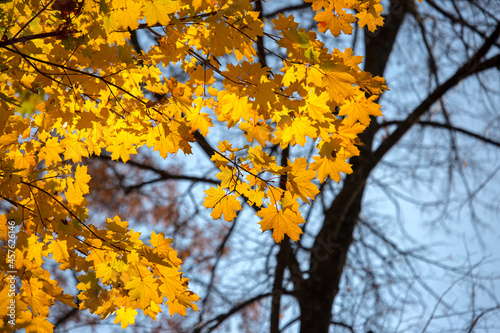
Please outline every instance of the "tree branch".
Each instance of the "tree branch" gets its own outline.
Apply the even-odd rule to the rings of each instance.
[[[14,46],[12,45],[19,43],[23,43],[32,40],[48,38],[59,38],[63,36],[64,36],[63,31],[53,31],[49,32],[32,35],[8,39],[3,41],[0,41],[0,47],[8,46],[9,45]]]
[[[500,142],[485,137],[481,135],[477,134],[465,129],[448,124],[445,124],[432,121],[420,121],[416,123],[416,125],[436,127],[445,129],[464,134],[472,137],[482,141],[486,143],[491,144],[495,146],[500,147]],[[400,121],[394,120],[396,121],[388,121],[381,124],[380,123],[380,127],[387,127],[393,125],[399,125],[404,121]]]
[[[303,3],[292,6],[284,7],[285,8],[278,9],[270,13],[263,15],[263,17],[268,18],[274,17],[275,16],[281,13],[288,11],[292,11],[299,10],[307,8],[311,8],[311,4],[309,3]]]
[[[230,229],[225,236],[223,240],[217,249],[216,255],[216,259],[211,271],[210,280],[207,286],[207,291],[202,301],[200,314],[199,315],[199,320],[198,322],[200,325],[203,319],[204,310],[205,312],[207,302],[212,290],[215,277],[215,273],[227,243],[235,228],[236,224],[236,219],[231,225]],[[196,329],[195,332],[199,332]]]
[[[414,124],[418,123],[421,116],[437,101],[448,91],[462,80],[473,74],[478,73],[478,70],[485,68],[481,59],[488,52],[492,45],[494,45],[500,34],[500,22],[493,32],[485,41],[479,50],[445,82],[437,87],[425,100],[421,102],[407,118],[399,124],[398,128],[385,140],[380,145],[372,155],[368,161],[365,172],[370,172],[393,146],[403,137]],[[491,61],[487,60],[488,64]]]
[[[146,185],[166,180],[184,180],[194,182],[203,182],[213,184],[215,185],[220,184],[220,181],[206,178],[193,176],[181,175],[172,174],[161,169],[155,167],[151,165],[144,164],[133,160],[129,160],[126,164],[141,169],[154,172],[160,176],[159,178],[155,179],[145,182],[129,186],[126,187],[127,192],[130,192],[145,185]],[[107,161],[112,161],[110,156],[101,155],[99,156],[92,156],[92,158],[100,159]]]
[[[259,60],[259,64],[260,63],[262,67],[267,67],[266,55],[266,51],[264,45],[264,40],[263,36],[259,35],[258,34],[256,43],[257,47],[257,52]],[[255,9],[259,14],[259,19],[263,21],[263,13],[262,0],[256,0],[255,3]]]
[[[281,298],[283,291],[283,283],[284,271],[288,264],[288,258],[290,250],[290,242],[289,238],[286,234],[280,245],[280,249],[276,257],[277,263],[274,278],[272,296],[271,314],[270,321],[270,333],[279,333],[280,312]],[[289,146],[282,150],[281,162],[281,166],[286,167],[288,164],[289,150]],[[280,176],[280,188],[286,190],[287,176],[288,175],[284,174]]]
[[[197,131],[193,133],[195,140],[200,146],[204,152],[205,152],[209,159],[216,153],[215,149],[211,147],[209,143],[206,141],[205,137],[203,137],[199,131]]]
[[[484,310],[476,317],[474,319],[472,322],[468,331],[468,333],[472,333],[479,320],[480,319],[485,315],[489,313],[495,311],[500,310],[500,305],[496,305],[498,306],[491,307]]]
[[[270,296],[273,295],[270,293],[263,293],[265,294],[258,295],[239,304],[232,308],[227,312],[216,317],[207,322],[203,325],[197,329],[201,329],[209,324],[213,322],[216,322],[211,326],[209,327],[207,332],[211,332],[214,330],[227,319],[236,313],[237,313],[242,310],[246,307],[259,300]]]

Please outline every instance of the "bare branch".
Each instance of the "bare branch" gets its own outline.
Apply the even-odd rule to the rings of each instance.
[[[447,81],[440,85],[423,101],[413,111],[386,140],[384,140],[370,158],[367,166],[368,170],[372,170],[382,158],[407,132],[414,124],[418,123],[421,116],[437,101],[448,91],[462,80],[473,74],[477,73],[479,69],[484,68],[481,59],[489,50],[499,37],[500,33],[500,23],[498,23],[495,29],[473,56],[461,67]]]
[[[433,121],[419,121],[415,124],[417,125],[435,127],[444,129],[464,134],[484,142],[495,146],[500,147],[500,142],[490,139],[484,136],[459,127],[448,124],[445,124]],[[404,121],[400,121],[394,120],[396,121],[390,121],[384,122],[379,125],[382,127],[386,127],[394,125],[399,125]]]

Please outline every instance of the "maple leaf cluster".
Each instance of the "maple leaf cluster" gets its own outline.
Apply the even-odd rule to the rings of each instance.
[[[299,210],[300,202],[309,203],[319,193],[318,184],[329,178],[339,182],[341,173],[351,173],[349,158],[358,155],[358,135],[370,124],[370,116],[381,116],[380,107],[375,101],[386,87],[382,78],[372,76],[358,68],[361,61],[350,49],[329,51],[313,32],[300,28],[294,17],[281,15],[272,22],[276,35],[264,33],[262,21],[248,0],[235,1],[199,0],[194,1],[150,0],[54,1],[14,0],[3,2],[0,11],[0,197],[0,236],[6,245],[14,232],[17,236],[14,250],[7,246],[0,248],[2,259],[15,253],[15,261],[0,262],[2,283],[15,272],[18,288],[16,295],[16,328],[25,328],[27,332],[51,331],[52,325],[47,319],[54,300],[105,317],[114,313],[123,328],[134,323],[138,308],[154,319],[166,304],[170,313],[186,314],[186,309],[196,309],[197,296],[188,289],[188,279],[182,276],[181,262],[166,235],[152,233],[148,244],[118,216],[106,220],[102,228],[96,227],[98,217],[89,216],[85,195],[92,191],[85,159],[93,155],[105,155],[125,163],[143,146],[151,147],[165,158],[180,151],[190,155],[196,132],[208,137],[215,121],[243,132],[248,144],[237,146],[227,141],[220,141],[211,159],[220,170],[217,176],[221,184],[207,190],[203,206],[212,209],[212,218],[233,221],[244,202],[257,207],[262,231],[273,230],[272,237],[279,243],[286,235],[296,241],[302,232],[300,226],[304,221]],[[372,30],[382,24],[380,1],[311,0],[320,32],[350,33],[355,22]],[[311,164],[302,156],[281,164],[264,148],[267,144],[285,148],[304,144],[314,142],[318,152]],[[77,297],[66,294],[43,265],[48,259],[56,260],[60,269],[77,271],[79,293]],[[283,63],[280,72],[258,63],[256,41],[264,36],[272,38],[285,52],[285,56],[270,52]],[[157,44],[141,54],[135,53],[129,43],[130,31],[146,29],[157,36]],[[179,63],[187,78],[184,82],[163,75],[159,66]],[[1,299],[8,299],[7,282],[0,286]],[[2,320],[0,330],[7,331],[15,328]],[[6,316],[7,306],[1,306],[0,315]],[[221,66],[229,55],[234,61]]]

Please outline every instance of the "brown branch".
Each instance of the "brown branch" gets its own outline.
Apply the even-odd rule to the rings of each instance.
[[[430,109],[431,106],[453,87],[457,85],[462,80],[484,68],[481,58],[485,56],[493,44],[494,45],[500,34],[500,22],[491,34],[473,56],[461,67],[447,81],[440,85],[423,101],[414,110],[405,120],[400,123],[398,127],[387,139],[383,141],[373,154],[366,165],[366,172],[370,172],[393,146],[403,137],[414,124],[418,123],[421,116]]]
[[[446,11],[442,8],[437,5],[434,0],[427,0],[426,3],[430,5],[432,7],[438,12],[452,22],[455,23],[462,25],[467,27],[481,36],[481,37],[486,38],[486,36],[484,32],[482,32],[476,27],[470,24],[461,17],[456,17],[452,14]]]
[[[58,204],[86,229],[95,237],[103,242],[103,244],[107,244],[117,250],[121,251],[130,252],[129,250],[120,247],[110,242],[96,234],[89,225],[84,222],[70,209],[62,202],[52,194],[46,190],[40,187],[29,182],[21,181],[22,184],[27,185],[31,190],[31,187],[36,189],[41,192],[47,195]],[[94,248],[103,249],[103,247],[96,247],[86,243],[82,240],[79,240],[89,246]],[[115,242],[119,243],[120,241]]]
[[[275,16],[281,13],[289,11],[301,10],[302,9],[311,8],[311,4],[309,3],[302,3],[300,4],[299,4],[278,9],[270,13],[263,15],[266,18],[270,18]]]
[[[71,317],[75,316],[80,310],[79,308],[72,308],[71,310],[65,313],[62,317],[58,318],[56,322],[53,324],[55,329],[58,325],[59,326],[68,320],[72,318]],[[82,302],[78,300],[77,300],[77,305],[80,305],[78,304]]]
[[[212,155],[216,154],[216,150],[209,144],[203,135],[198,131],[197,131],[193,133],[193,137],[194,137],[196,142],[198,143],[209,159],[213,156]]]
[[[490,312],[496,311],[500,310],[500,305],[496,305],[498,306],[491,307],[484,310],[476,317],[473,320],[468,331],[468,333],[472,333],[479,320],[480,319],[484,316]]]
[[[147,102],[138,97],[121,87],[104,78],[106,77],[90,73],[80,70],[40,59],[27,55],[17,50],[6,47],[3,48],[22,57],[26,59],[30,59],[34,61],[38,62],[64,70],[70,71],[82,75],[89,76],[102,81],[106,84],[110,86],[114,87],[125,94],[128,95],[142,104],[147,106]],[[65,73],[44,73],[44,75],[59,75],[63,76]],[[154,110],[159,113],[158,109],[152,108]]]
[[[194,332],[199,332],[203,328],[209,324],[215,322],[212,326],[209,327],[207,332],[211,332],[214,330],[226,320],[246,307],[261,299],[268,297],[272,295],[271,293],[263,293],[265,294],[258,295],[239,304],[230,309],[229,311],[214,318],[197,328]]]
[[[486,143],[491,144],[495,146],[500,147],[500,142],[488,138],[465,129],[448,124],[445,124],[432,121],[420,121],[416,123],[416,125],[436,127],[445,129],[464,134],[472,137],[482,141]],[[400,121],[394,120],[396,121],[388,121],[381,124],[380,123],[380,127],[387,127],[393,125],[399,125],[404,121]]]
[[[277,262],[274,277],[272,296],[272,300],[270,320],[270,333],[279,333],[280,312],[281,298],[283,291],[283,280],[285,268],[288,266],[288,258],[291,250],[289,237],[286,234],[280,245],[280,249],[276,257]],[[288,163],[289,152],[290,150],[288,145],[282,152],[281,161],[281,166],[286,167]],[[286,173],[280,176],[280,188],[286,191],[287,175]]]
[[[259,64],[260,63],[262,67],[267,67],[266,54],[264,44],[264,40],[262,35],[258,35],[256,44],[257,46],[257,52],[259,60]],[[263,19],[263,13],[262,0],[258,0],[256,1],[255,2],[255,9],[259,14],[258,18],[262,21]]]
[[[40,15],[43,11],[47,9],[47,7],[51,4],[53,0],[50,0],[39,12],[32,17],[31,17],[29,21],[25,23],[21,29],[12,37],[15,39],[34,19]]]
[[[229,230],[222,241],[217,249],[215,262],[211,270],[211,274],[209,282],[207,285],[207,291],[202,301],[200,315],[199,313],[199,318],[198,325],[200,325],[203,319],[203,315],[206,309],[206,305],[210,295],[213,289],[213,285],[214,283],[216,270],[222,256],[227,243],[235,228],[236,224],[236,219],[231,225]]]
[[[203,182],[213,184],[215,185],[220,184],[220,181],[206,178],[193,176],[181,175],[172,174],[156,167],[142,163],[132,160],[130,160],[125,164],[130,165],[143,170],[152,171],[160,177],[146,182],[140,183],[126,187],[126,191],[130,192],[135,189],[149,184],[167,180],[184,180],[194,182]],[[103,160],[108,161],[113,161],[110,156],[104,155],[98,156],[91,156],[94,158]]]
[[[0,47],[3,47],[8,45],[12,45],[19,43],[23,43],[32,40],[39,39],[55,37],[54,38],[60,37],[62,36],[61,31],[54,31],[50,32],[42,33],[28,36],[13,38],[4,41],[0,41]]]

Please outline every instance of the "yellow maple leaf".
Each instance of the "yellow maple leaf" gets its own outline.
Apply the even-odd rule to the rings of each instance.
[[[314,156],[315,163],[314,161],[311,165],[311,168],[317,172],[318,178],[322,184],[326,178],[326,177],[330,176],[330,178],[337,182],[339,182],[341,178],[340,173],[341,172],[348,174],[352,173],[351,165],[342,158],[330,158],[326,157]]]
[[[120,217],[117,214],[113,219],[107,218],[106,221],[107,229],[118,233],[126,233],[128,228],[128,222],[126,221],[122,221]]]
[[[156,278],[154,278],[153,274],[142,277],[134,277],[126,284],[125,289],[129,290],[129,296],[132,301],[136,300],[139,308],[144,309],[150,305],[151,299],[157,303],[161,303],[161,299],[163,296],[160,297],[158,291],[158,286],[156,282]]]
[[[155,320],[156,322],[156,317],[158,313],[162,312],[161,309],[161,307],[153,301],[151,301],[151,303],[149,307],[143,310],[144,314],[149,316]]]
[[[165,237],[165,233],[156,234],[153,230],[150,239],[150,244],[154,247],[156,252],[160,254],[162,257],[167,258],[172,264],[177,266],[182,264],[182,260],[177,257],[177,252],[170,245],[173,240]]]
[[[9,232],[9,226],[10,226],[12,230],[12,225],[9,224],[5,214],[0,214],[0,240],[8,240],[10,235]]]
[[[100,263],[95,265],[95,270],[96,276],[102,283],[106,283],[111,280],[115,280],[118,276],[118,271],[113,268],[114,262],[114,261],[110,262],[106,262]]]
[[[256,215],[260,216],[262,219],[259,223],[263,232],[267,230],[273,229],[272,237],[276,242],[280,242],[284,237],[285,234],[289,236],[293,241],[297,241],[302,231],[298,224],[306,223],[305,222],[299,212],[295,212],[289,209],[283,210],[278,210],[274,205],[266,208],[262,208]]]
[[[290,121],[291,125],[285,127],[281,133],[277,131],[276,134],[276,140],[279,141],[282,148],[285,148],[288,143],[294,144],[297,143],[302,146],[307,142],[306,136],[309,136],[311,138],[315,138],[317,133],[317,129],[313,125],[308,117],[298,117]]]
[[[316,94],[314,90],[311,90],[306,98],[306,106],[302,107],[301,108],[308,117],[319,122],[325,121],[325,114],[331,114],[331,110],[326,103],[328,102],[330,98],[326,92],[323,92],[319,95]]]
[[[156,266],[159,273],[161,283],[158,289],[162,295],[163,295],[169,300],[175,299],[178,294],[182,292],[183,288],[182,286],[181,273],[177,268],[172,268],[164,266]]]
[[[26,177],[35,167],[37,163],[36,155],[35,157],[32,153],[26,152],[22,153],[20,150],[16,150],[12,153],[15,163],[16,170],[17,169],[21,169],[20,174],[21,176]]]
[[[258,145],[254,147],[249,147],[248,152],[248,156],[253,163],[254,168],[256,172],[260,172],[264,169],[266,169],[273,165],[276,165],[275,156],[270,156],[267,152],[263,151],[262,146]],[[250,184],[255,186],[255,182]],[[256,179],[253,180],[256,181],[258,180]],[[254,176],[250,177],[251,178]]]
[[[263,203],[263,199],[266,197],[266,193],[262,190],[261,189],[257,189],[255,190],[248,187],[246,190],[240,192],[245,196],[245,197],[247,201],[250,205],[255,205],[259,207],[261,207]],[[249,184],[245,183],[244,184],[248,186],[248,185]]]
[[[312,170],[307,170],[308,163],[306,159],[303,157],[294,161],[292,165],[292,169],[288,176],[288,182],[290,189],[292,193],[297,195],[305,202],[309,203],[308,197],[309,198],[314,200],[315,195],[320,192],[319,191],[316,185],[310,181],[315,178],[315,172]]]
[[[323,62],[320,70],[325,74],[322,77],[322,86],[325,87],[331,99],[340,104],[349,96],[354,95],[356,90],[353,86],[355,82],[354,78],[348,71],[348,67],[340,63]],[[312,68],[320,68],[316,66]]]
[[[262,122],[254,123],[253,122],[247,123],[246,122],[240,124],[239,128],[244,131],[244,134],[248,141],[252,143],[255,139],[260,145],[265,146],[266,142],[270,139],[270,135],[272,131],[272,127],[267,124]]]
[[[208,114],[200,111],[204,105],[203,99],[199,97],[194,101],[195,107],[187,108],[186,113],[186,118],[188,121],[192,132],[199,130],[202,135],[205,136],[209,133],[209,127],[213,127],[213,124]]]
[[[346,34],[351,34],[353,28],[352,23],[356,22],[355,17],[351,14],[346,13],[344,10],[337,10],[337,12],[327,11],[318,12],[314,18],[318,23],[318,30],[321,32],[325,32],[328,30],[330,30],[333,36],[338,37],[342,31]]]
[[[121,159],[125,163],[130,159],[130,155],[138,153],[134,145],[137,140],[136,136],[128,131],[122,130],[111,142],[111,143],[107,148],[108,151],[112,153],[110,159],[115,160]]]
[[[218,185],[217,188],[211,188],[205,191],[207,195],[204,200],[203,206],[209,208],[213,208],[211,215],[213,219],[219,219],[224,214],[224,219],[228,222],[232,221],[236,216],[236,212],[242,209],[240,202],[237,199],[237,195],[226,194],[224,190]]]
[[[53,302],[53,297],[44,290],[43,286],[43,282],[36,278],[33,277],[26,281],[21,288],[21,296],[29,306],[31,311],[34,315],[40,315],[46,317],[49,315],[49,309]]]
[[[298,202],[298,196],[294,194],[293,194],[289,191],[285,191],[283,196],[281,198],[281,208],[284,210],[290,209],[294,212],[298,212],[299,210],[300,205]]]
[[[345,104],[340,107],[339,114],[341,116],[346,116],[346,119],[344,121],[345,124],[351,126],[358,121],[363,125],[368,126],[370,123],[370,115],[375,116],[381,116],[383,115],[380,109],[380,105],[374,102],[377,96],[372,96],[367,99],[362,91],[358,93],[353,100],[347,100]]]
[[[1,135],[0,138],[0,146],[2,146],[8,148],[11,144],[18,143],[19,133],[15,132],[14,133],[10,133]],[[2,133],[1,130],[0,133]]]
[[[38,238],[35,234],[32,234],[27,237],[27,245],[28,245],[25,251],[26,252],[24,256],[28,261],[32,261],[33,262],[37,265],[42,265],[43,261],[43,260],[42,256],[45,255],[43,248],[43,243],[40,242]],[[18,237],[18,242],[20,243],[19,239]],[[17,260],[16,263],[17,265]]]
[[[68,178],[67,181],[67,185],[68,187],[66,193],[66,198],[69,203],[75,204],[79,204],[84,200],[83,196],[89,192],[89,186],[87,185],[91,178],[87,173],[87,166],[82,166],[78,165],[75,174],[74,179]]]
[[[75,301],[75,297],[69,294],[66,294],[62,293],[60,294],[55,296],[55,300],[56,300],[73,308],[77,309],[79,307],[73,302]]]
[[[146,17],[146,23],[151,26],[155,25],[158,21],[162,25],[166,25],[170,22],[170,18],[168,15],[175,12],[179,9],[179,5],[178,1],[164,0],[152,0],[145,3],[144,9],[144,13]]]
[[[70,263],[70,256],[68,252],[67,245],[67,241],[65,240],[52,240],[50,244],[48,246],[49,253],[52,253],[52,257],[56,262],[60,264],[60,269],[63,270],[68,268]]]
[[[18,318],[16,318],[16,326],[19,328],[24,328],[26,333],[46,333],[53,332],[54,325],[49,322],[47,316],[38,315],[34,315],[29,311],[21,311]]]
[[[74,184],[77,189],[82,193],[85,194],[89,193],[89,186],[87,185],[90,180],[91,180],[91,176],[87,174],[87,166],[78,165],[76,169],[74,178],[75,180]]]
[[[165,238],[165,237],[164,233],[156,234],[154,230],[153,230],[151,234],[150,243],[158,252],[167,255],[172,249],[170,246],[171,242],[172,244],[172,239]]]
[[[302,64],[292,64],[292,65],[285,69],[282,69],[286,72],[283,76],[282,81],[283,85],[288,87],[293,83],[297,81],[301,81],[305,76],[307,69],[306,65]]]
[[[351,125],[346,124],[346,120],[345,118],[337,128],[337,136],[346,142],[346,138],[353,140],[357,138],[359,133],[363,132],[366,128],[367,127],[358,122]]]
[[[235,169],[231,168],[225,166],[220,167],[221,171],[216,176],[217,178],[221,180],[221,187],[224,188],[229,188],[233,189],[235,185],[238,178],[235,174]]]
[[[192,302],[196,302],[199,298],[197,295],[190,291],[186,291],[181,293],[177,293],[176,297],[173,299],[169,299],[166,303],[169,309],[169,312],[171,316],[175,313],[177,313],[183,316],[186,316],[186,308],[191,308],[195,311],[198,311],[197,306]],[[187,279],[183,279],[183,282],[187,282]]]
[[[134,309],[129,308],[125,309],[124,307],[122,307],[116,311],[116,317],[114,321],[115,324],[119,322],[122,328],[123,330],[131,324],[134,325],[135,323],[135,316],[139,313]]]
[[[176,298],[174,299],[169,299],[166,303],[168,307],[170,316],[172,316],[176,313],[177,313],[183,316],[186,316],[186,307],[182,305],[178,299]]]
[[[64,157],[67,161],[69,159],[76,163],[80,161],[82,157],[88,157],[89,153],[86,144],[79,139],[77,135],[66,134],[65,138],[61,142],[61,146],[64,147]]]
[[[312,8],[314,11],[318,11],[324,8],[326,9],[333,10],[334,4],[334,2],[333,1],[325,0],[305,0],[305,2],[309,2],[312,3]]]
[[[44,159],[45,160],[45,164],[46,166],[50,166],[55,163],[61,161],[59,154],[63,152],[64,151],[60,144],[59,143],[58,138],[54,137],[48,139],[45,143],[45,144],[40,150],[39,156],[40,160]]]
[[[253,113],[254,113],[251,109],[251,104],[248,103],[248,97],[244,97],[240,98],[238,95],[224,92],[219,95],[223,95],[220,99],[220,111],[218,119],[221,121],[227,121],[228,128],[232,127],[243,118],[244,120],[249,121]]]
[[[130,0],[124,0],[122,6],[118,7],[113,13],[112,18],[116,27],[130,28],[132,30],[137,29],[139,25],[139,21],[142,17],[141,13],[143,5],[141,2]],[[118,3],[118,1],[115,2]]]
[[[376,31],[377,26],[383,26],[384,19],[381,14],[384,8],[380,4],[380,0],[367,0],[369,1],[364,1],[359,5],[358,12],[355,16],[359,19],[359,27],[362,28],[365,26],[368,26],[368,29],[372,32]]]

